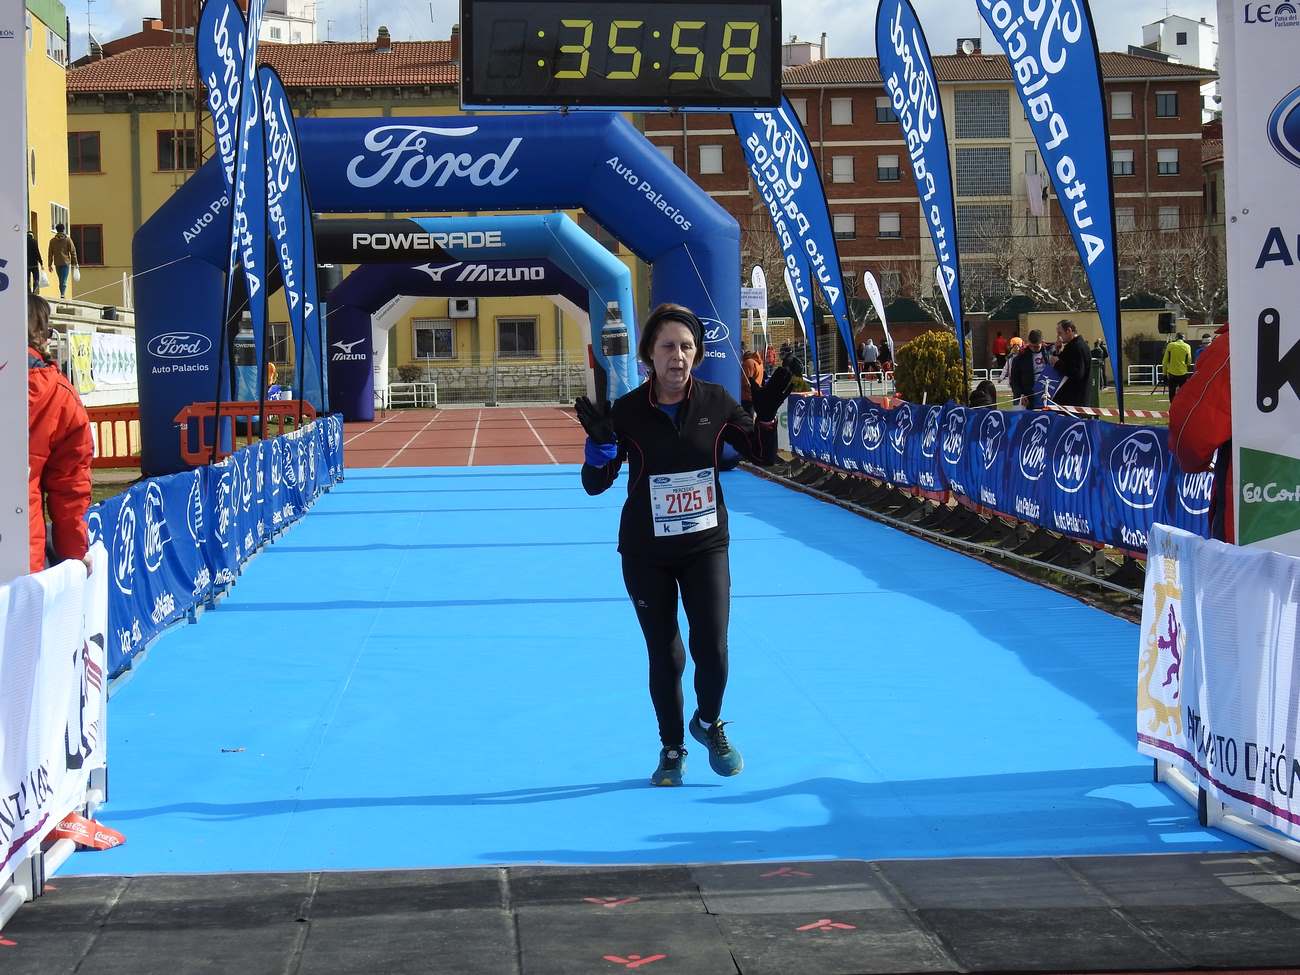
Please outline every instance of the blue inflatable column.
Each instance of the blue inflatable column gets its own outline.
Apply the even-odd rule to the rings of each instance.
[[[371,422],[374,418],[374,386],[371,314],[363,308],[352,305],[344,305],[328,309],[327,328],[327,360],[331,410],[342,414],[346,422]]]

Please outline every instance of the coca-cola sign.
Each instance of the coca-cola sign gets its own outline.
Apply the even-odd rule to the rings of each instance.
[[[152,338],[147,345],[147,351],[156,358],[171,359],[193,358],[207,354],[213,347],[210,339],[198,333],[178,331],[165,333]]]

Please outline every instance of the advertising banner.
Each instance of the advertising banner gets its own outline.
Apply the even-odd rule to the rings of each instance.
[[[233,191],[235,184],[239,130],[239,110],[243,86],[244,51],[246,34],[244,18],[236,0],[204,0],[195,39],[198,72],[207,95],[207,104],[211,119],[215,149],[220,161],[219,166],[227,192]]]
[[[1277,553],[1228,545],[1162,525],[1154,525],[1151,534],[1138,657],[1137,736],[1139,751],[1173,766],[1239,816],[1300,839],[1300,714],[1294,704],[1300,696],[1300,677],[1294,665],[1300,657],[1300,639],[1294,611],[1294,595],[1300,588],[1300,560]]]
[[[136,361],[137,357],[135,338],[129,334],[111,333],[96,331],[92,339],[91,352],[92,370],[96,387],[131,386],[137,383]]]
[[[1232,439],[1235,458],[1237,540],[1240,545],[1257,545],[1300,556],[1300,367],[1300,135],[1300,63],[1295,56],[1300,20],[1290,4],[1247,4],[1219,1],[1220,59],[1225,127],[1225,163],[1232,404]]]
[[[774,230],[779,239],[797,299],[796,304],[806,311],[813,300],[809,283],[802,279],[806,269],[815,279],[835,319],[848,353],[848,360],[856,372],[856,350],[837,248],[822,182],[810,144],[794,110],[784,95],[777,111],[732,112],[732,121],[746,158],[750,177],[768,209]],[[803,254],[803,263],[791,259],[796,252]]]
[[[83,395],[95,391],[96,383],[93,367],[93,332],[80,331],[69,328],[67,335],[69,356],[73,383],[78,393]]]
[[[0,414],[8,419],[0,427],[0,458],[27,458],[27,410],[26,337],[18,323],[25,322],[28,285],[26,235],[29,222],[27,200],[26,75],[25,27],[26,5],[12,2],[0,6],[0,89],[7,93],[0,106],[0,123],[6,136],[0,149],[0,319],[9,324],[0,334]],[[8,461],[0,471],[0,583],[29,571],[26,464]]]
[[[890,332],[882,294],[877,279],[871,271],[865,271],[863,277],[864,287],[881,324],[885,339],[892,354],[895,347]]]
[[[1112,180],[1107,108],[1092,17],[1087,0],[1051,4],[1014,2],[1010,0],[977,0],[978,10],[1009,58],[1012,76],[1091,287],[1111,359],[1112,376],[1121,376],[1121,352],[1118,261],[1115,243]],[[1123,409],[1122,384],[1117,389]]]
[[[106,766],[105,708],[107,685],[105,650],[106,615],[104,549],[96,546],[90,556],[98,570],[88,575],[81,561],[69,561],[38,574],[19,577],[0,589],[0,741],[5,745],[0,751],[0,888],[6,883],[18,865],[35,851],[66,814],[82,803],[90,771]]]
[[[914,10],[908,0],[881,0],[876,15],[876,37],[880,74],[904,135],[909,160],[921,204],[923,217],[933,243],[938,266],[937,277],[941,292],[952,314],[961,356],[966,358],[960,287],[957,229],[949,149],[940,94],[928,45]]]

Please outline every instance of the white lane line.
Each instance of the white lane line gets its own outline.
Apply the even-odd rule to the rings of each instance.
[[[444,415],[444,412],[439,412],[415,434],[393,455],[380,467],[387,468],[424,432],[434,423]]]
[[[479,410],[477,414],[473,437],[469,457],[467,462],[467,466],[473,466],[477,442],[478,435],[482,417],[482,410]]]
[[[558,461],[552,452],[540,436],[529,419],[522,409],[518,411],[532,433],[542,447],[553,464],[558,464]]]
[[[363,436],[372,432],[395,418],[396,414],[393,414],[373,426],[361,431],[346,439],[344,443],[344,446]]]

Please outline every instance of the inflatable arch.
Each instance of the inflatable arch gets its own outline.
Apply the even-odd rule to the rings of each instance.
[[[373,419],[376,386],[387,386],[386,340],[388,330],[410,309],[411,300],[384,307],[393,298],[547,295],[577,319],[585,343],[592,346],[593,360],[606,379],[599,394],[614,399],[638,385],[635,357],[622,352],[608,357],[600,340],[610,306],[616,306],[627,332],[630,349],[635,349],[635,307],[629,268],[563,213],[543,215],[484,216],[464,218],[414,218],[403,222],[435,242],[445,256],[416,266],[371,265],[358,269],[327,298],[327,323],[330,405],[349,421]],[[402,244],[412,241],[410,232],[394,235]],[[345,221],[357,231],[363,231],[367,222]],[[383,308],[383,317],[372,322],[371,315]],[[595,394],[595,384],[588,382],[588,392]],[[365,232],[365,239],[373,240],[375,232]],[[375,222],[375,226],[391,226],[391,222]],[[364,302],[351,298],[364,293]]]
[[[584,209],[652,268],[651,302],[673,301],[692,307],[706,321],[706,349],[699,375],[737,392],[740,282],[739,228],[735,220],[621,116],[610,112],[516,116],[299,119],[300,158],[314,213],[437,213],[477,211]],[[185,468],[173,417],[189,403],[214,397],[229,238],[229,204],[216,158],[205,163],[136,233],[133,243],[143,474],[157,475]]]

